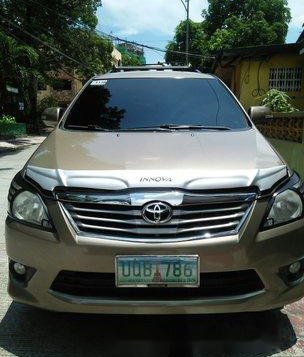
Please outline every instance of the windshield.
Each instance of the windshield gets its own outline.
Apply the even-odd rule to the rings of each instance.
[[[65,128],[78,129],[130,130],[138,128],[151,128],[171,124],[175,126],[191,126],[198,125],[206,127],[226,127],[232,129],[243,129],[249,126],[245,115],[241,108],[227,89],[223,86],[219,80],[213,79],[143,78],[145,79],[125,79],[93,80],[85,89],[69,112],[64,125]]]

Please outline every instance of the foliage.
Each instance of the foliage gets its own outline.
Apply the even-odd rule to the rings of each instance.
[[[290,113],[298,111],[298,109],[294,108],[292,104],[291,105],[292,99],[287,93],[274,89],[270,89],[266,94],[262,102],[262,105],[264,105],[271,109],[271,110],[275,112],[279,112]]]
[[[122,65],[127,66],[138,66],[142,65],[142,63],[139,57],[135,54],[128,52],[123,52],[122,55]]]
[[[33,48],[29,46],[20,44],[13,38],[0,31],[0,70],[6,73],[7,77],[14,76],[21,74],[27,73],[27,71],[31,71],[31,66],[36,63],[39,57],[37,52]]]
[[[31,75],[35,75],[36,73],[35,69],[33,68],[35,64],[37,64],[39,57],[38,53],[31,47],[26,45],[20,44],[13,38],[0,31],[0,115],[3,114],[3,109],[5,97],[6,89],[6,79],[14,78],[18,79],[18,85],[22,88],[26,87],[29,83]]]
[[[8,115],[2,115],[0,118],[0,125],[6,124],[4,125],[12,124],[16,124],[16,120],[15,117]]]
[[[186,21],[183,21],[176,27],[174,39],[167,45],[167,51],[165,57],[166,62],[175,65],[181,65],[185,64],[186,58],[185,54],[174,53],[173,51],[182,52],[186,52],[186,47],[185,38],[187,23]],[[206,36],[203,29],[202,23],[200,23],[189,20],[189,52],[193,54],[201,55],[205,53]],[[191,64],[196,67],[200,68],[202,64],[202,58],[194,56],[191,59]]]
[[[290,11],[287,5],[287,0],[208,0],[209,4],[208,8],[202,12],[203,18],[202,23],[194,23],[190,20],[190,29],[189,52],[202,55],[202,57],[207,54],[222,49],[260,45],[277,44],[284,43],[288,29],[288,24],[291,19]],[[166,61],[173,64],[176,63],[181,64],[184,57],[178,54],[170,53],[170,50],[186,51],[186,21],[182,21],[176,28],[174,38],[167,47]],[[203,59],[198,59],[194,57],[190,57],[191,64],[199,68]]]
[[[237,32],[241,38],[233,37],[237,42],[241,42],[245,46],[258,44],[277,43],[284,43],[288,28],[288,24],[291,19],[290,11],[288,7],[288,0],[208,0],[209,4],[208,9],[203,11],[204,23],[205,30],[209,37],[217,31]]]
[[[40,102],[38,106],[38,113],[41,114],[46,108],[55,107],[59,107],[59,103],[57,99],[53,96],[50,96],[43,98]]]
[[[14,24],[10,26],[10,32],[29,45],[39,51],[40,55],[39,68],[43,73],[53,69],[58,70],[58,68],[72,68],[77,70],[85,77],[89,77],[93,75],[97,72],[103,72],[111,67],[111,54],[113,47],[110,41],[98,35],[95,30],[98,21],[96,15],[97,8],[101,5],[101,0],[76,0],[72,1],[64,0],[28,0],[24,1],[16,0],[2,0],[0,3],[0,14]],[[7,28],[9,24],[0,18],[0,23],[3,27]],[[29,36],[24,30],[39,39]],[[62,52],[65,56],[55,50]]]
[[[124,47],[119,45],[118,44],[117,48],[120,53],[121,53],[122,57],[122,65],[127,66],[137,66],[144,65],[146,62],[144,57],[142,56],[137,55],[137,54],[130,51]]]
[[[36,101],[38,76],[40,83],[46,81],[48,71],[71,70],[77,71],[77,76],[86,79],[98,73],[104,72],[111,68],[113,44],[108,39],[97,34],[95,30],[98,20],[96,14],[97,9],[101,4],[101,0],[0,0],[0,28],[4,28],[11,39],[14,38],[20,46],[25,46],[38,56],[38,60],[18,69],[18,74],[24,77],[29,73],[28,83],[24,85],[24,95],[30,104],[28,107],[30,111],[29,116],[32,120],[31,127],[37,128],[37,110]],[[7,57],[6,52],[2,50],[0,56]],[[11,63],[15,67],[15,60],[13,56]]]

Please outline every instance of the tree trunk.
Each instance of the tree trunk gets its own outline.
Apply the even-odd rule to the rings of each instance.
[[[28,129],[29,133],[39,133],[39,119],[37,113],[37,80],[35,76],[31,75],[28,88],[28,96],[30,105],[29,116],[29,122]]]
[[[0,75],[0,118],[4,113],[5,98],[6,84],[5,77],[2,75]]]
[[[29,133],[39,133],[39,122],[37,116],[37,97],[38,85],[36,77],[32,74],[29,81],[28,90],[28,95],[30,107],[29,113],[28,130]],[[27,4],[25,8],[26,12],[26,26],[25,26],[27,30],[31,32],[30,27],[31,29],[31,24],[32,18],[31,14],[32,10],[32,6],[29,5],[31,4]]]

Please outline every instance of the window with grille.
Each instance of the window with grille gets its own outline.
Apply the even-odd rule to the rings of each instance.
[[[292,68],[271,68],[269,74],[269,89],[276,89],[287,92],[296,92],[301,91],[302,83],[302,67],[296,67]]]

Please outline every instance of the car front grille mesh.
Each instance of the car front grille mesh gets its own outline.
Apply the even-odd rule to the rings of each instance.
[[[168,222],[161,224],[154,224],[145,221],[142,215],[142,211],[143,205],[133,204],[124,196],[114,200],[101,199],[94,195],[59,195],[58,197],[63,205],[65,211],[78,233],[84,233],[96,236],[106,237],[115,239],[127,239],[131,238],[152,240],[153,239],[187,239],[206,238],[237,234],[253,203],[255,194],[244,194],[238,195],[218,195],[215,197],[212,195],[184,195],[181,203],[177,205],[172,205],[173,213],[172,217]]]

